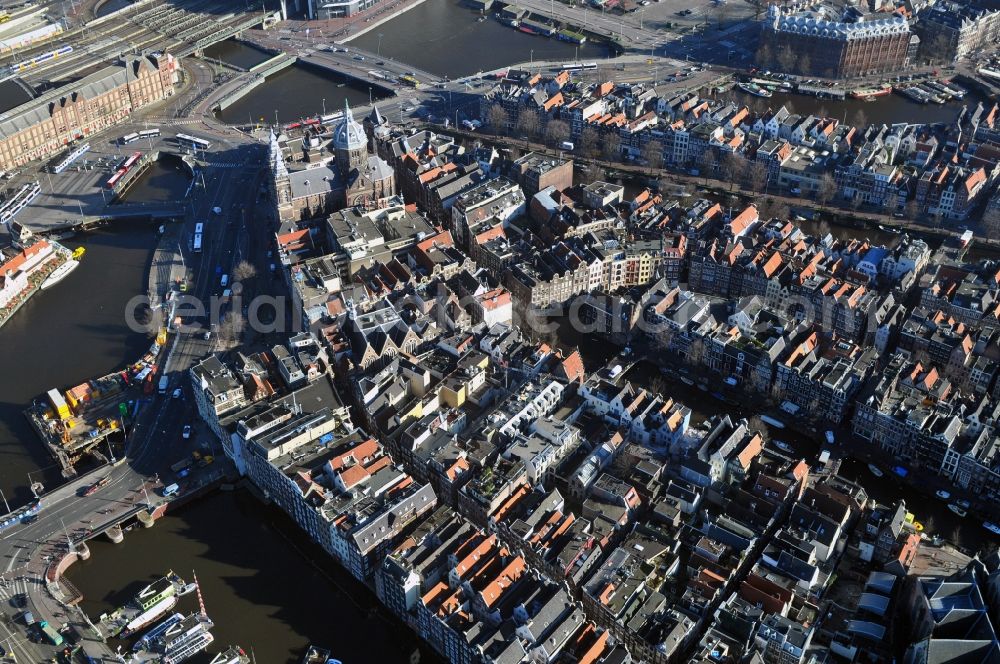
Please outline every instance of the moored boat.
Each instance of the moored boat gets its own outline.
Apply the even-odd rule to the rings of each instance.
[[[177,605],[178,598],[175,594],[162,599],[145,611],[137,615],[126,623],[120,634],[120,638],[127,638],[136,634],[156,622]]]
[[[148,585],[138,592],[135,597],[123,606],[110,613],[101,616],[100,621],[108,636],[115,637],[132,635],[144,629],[158,620],[175,606],[178,600],[177,592],[186,584],[173,571],[168,574]]]
[[[306,652],[301,664],[341,664],[340,660],[331,658],[331,651],[327,649],[312,645],[310,645]]]
[[[873,464],[868,464],[868,470],[876,477],[880,478],[884,476],[884,472],[879,468]]]
[[[175,613],[139,638],[133,646],[133,651],[137,652],[143,649],[147,649],[169,629],[174,625],[180,622],[184,616],[180,613]]]
[[[783,441],[779,440],[774,440],[774,445],[780,450],[785,452],[790,453],[794,452],[794,448],[789,444]]]
[[[857,99],[871,100],[891,94],[893,90],[891,85],[885,85],[879,88],[862,88],[855,90],[850,93],[850,96]]]
[[[1000,526],[995,523],[986,520],[983,524],[984,528],[995,534],[1000,535]]]
[[[53,271],[42,283],[40,289],[45,290],[59,283],[74,270],[79,266],[79,262],[73,259],[69,259]]]
[[[228,649],[216,655],[209,664],[248,664],[250,659],[242,648],[238,646],[230,646]]]
[[[773,95],[771,92],[753,83],[743,82],[739,82],[737,85],[740,89],[752,95],[764,98],[769,98]]]
[[[935,492],[936,497],[942,500],[949,500],[951,496],[950,492],[945,490],[941,489]]]
[[[967,515],[967,511],[958,505],[954,503],[950,503],[947,508],[960,517],[964,517]]]

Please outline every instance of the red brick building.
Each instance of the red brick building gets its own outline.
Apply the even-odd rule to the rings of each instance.
[[[10,170],[37,159],[46,158],[62,150],[71,142],[121,122],[136,110],[173,95],[177,63],[173,55],[157,54],[136,57],[108,66],[80,80],[50,91],[0,116],[0,170]]]
[[[769,66],[792,63],[788,68],[796,73],[834,78],[848,78],[900,70],[907,64],[912,51],[915,55],[917,40],[911,45],[912,34],[907,19],[898,14],[887,14],[886,18],[850,23],[830,20],[805,14],[784,14],[777,5],[771,5],[761,32],[761,44],[769,49],[771,62],[762,64]]]

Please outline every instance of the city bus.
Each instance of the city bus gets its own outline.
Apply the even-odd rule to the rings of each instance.
[[[137,134],[140,139],[145,138],[151,138],[160,136],[160,129],[149,129],[141,131]]]
[[[202,222],[198,222],[197,224],[196,222],[194,233],[197,235],[201,235],[203,232],[204,223]]]
[[[203,237],[201,233],[194,234],[193,243],[193,249],[194,253],[201,253],[203,241]]]
[[[121,179],[126,173],[126,170],[123,168],[119,168],[109,179],[106,183],[106,188],[113,189]]]
[[[133,142],[139,140],[140,137],[138,133],[132,133],[125,135],[120,138],[119,143],[122,145],[128,144]]]
[[[129,170],[138,162],[142,155],[142,152],[133,152],[124,162],[121,167],[123,169],[127,172]]]
[[[207,150],[211,149],[212,145],[209,141],[185,134],[177,134],[175,138],[180,145],[198,150]]]
[[[564,71],[570,71],[593,70],[597,69],[597,64],[592,62],[590,63],[567,63],[561,65],[560,69]]]

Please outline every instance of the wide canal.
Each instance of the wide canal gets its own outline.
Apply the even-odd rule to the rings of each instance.
[[[420,5],[380,25],[349,43],[378,54],[383,58],[400,60],[423,70],[454,78],[524,62],[549,60],[568,62],[577,59],[591,61],[608,57],[609,51],[604,45],[589,42],[580,47],[551,38],[528,35],[506,26],[491,18],[479,22],[476,12],[460,4],[459,0],[427,0]]]
[[[236,644],[255,655],[257,663],[298,664],[309,643],[329,648],[335,657],[347,663],[376,662],[394,663],[439,661],[418,644],[417,636],[382,611],[373,593],[358,584],[320,549],[308,541],[284,513],[266,507],[244,490],[232,492],[218,492],[165,517],[149,530],[135,529],[125,534],[124,543],[116,545],[102,538],[91,542],[92,558],[70,568],[68,578],[84,595],[82,606],[93,620],[122,603],[145,585],[170,569],[189,580],[196,573],[208,614],[214,622],[212,653]],[[186,612],[198,610],[194,594],[183,597],[177,610]]]

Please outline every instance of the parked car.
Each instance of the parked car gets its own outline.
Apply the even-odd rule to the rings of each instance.
[[[191,438],[192,428],[190,424],[189,424],[183,427],[182,434],[182,438],[187,439]]]

